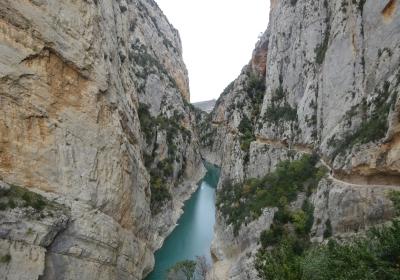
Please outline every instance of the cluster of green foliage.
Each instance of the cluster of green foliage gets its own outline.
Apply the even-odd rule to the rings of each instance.
[[[271,102],[267,109],[265,116],[266,120],[272,123],[278,124],[281,121],[297,121],[297,109],[290,106],[286,99],[286,93],[280,85],[275,91],[272,97]]]
[[[302,232],[296,229],[295,234],[290,234],[288,228],[282,227],[282,219],[277,219],[269,232],[265,232],[260,236],[262,246],[257,255],[256,262],[256,267],[262,279],[294,279],[314,280],[337,279],[400,279],[400,221],[395,220],[391,226],[379,229],[370,229],[365,237],[360,237],[339,243],[330,239],[327,245],[313,245],[307,237],[307,233],[311,227]],[[400,192],[392,191],[389,196],[400,216]],[[331,220],[326,220],[324,238],[329,238],[332,234]],[[308,213],[306,209],[311,207],[305,204],[302,209]]]
[[[205,256],[197,256],[196,261],[190,260],[184,260],[177,263],[167,271],[167,280],[206,280],[209,269],[210,271],[210,266]]]
[[[160,115],[156,118],[151,116],[149,109],[149,105],[141,103],[139,105],[138,113],[141,126],[141,129],[145,136],[147,144],[151,145],[154,141],[157,131],[165,130],[168,150],[168,157],[154,165],[154,155],[144,154],[144,160],[146,167],[149,171],[151,179],[150,181],[151,187],[151,209],[153,214],[157,214],[161,209],[165,202],[171,199],[167,184],[168,180],[174,175],[174,163],[177,159],[177,152],[178,148],[175,142],[175,138],[179,135],[183,136],[184,141],[190,141],[192,133],[180,124],[184,116],[175,111],[174,116],[168,119]],[[183,164],[182,169],[183,174],[185,167]]]
[[[329,43],[330,34],[330,30],[329,25],[325,31],[323,42],[316,47],[315,49],[316,59],[316,63],[320,65],[324,62],[326,53],[328,49]]]
[[[391,191],[389,195],[389,197],[392,201],[395,209],[396,210],[396,214],[400,216],[400,191]]]
[[[31,207],[38,211],[42,211],[45,207],[50,205],[50,202],[40,195],[35,193],[31,192],[24,188],[12,185],[9,189],[0,189],[0,210],[13,209],[17,207]]]
[[[390,110],[396,101],[397,93],[393,94],[389,91],[390,83],[386,81],[383,86],[382,90],[379,90],[375,99],[371,101],[371,106],[373,106],[373,110],[367,119],[355,131],[344,136],[342,140],[331,139],[328,144],[334,147],[333,155],[332,153],[333,158],[343,153],[357,144],[364,144],[382,139],[385,135],[388,129],[388,117]],[[362,112],[360,113],[366,114],[367,104],[364,102],[361,107]],[[352,112],[351,115],[355,115]]]
[[[332,226],[330,220],[331,219],[328,219],[325,224],[325,229],[323,235],[324,239],[326,239],[332,236]]]
[[[275,171],[260,179],[250,179],[241,184],[233,185],[225,181],[217,197],[217,207],[226,219],[227,224],[232,224],[236,236],[240,228],[243,223],[252,221],[261,215],[263,209],[267,207],[277,207],[280,209],[275,217],[283,222],[288,219],[287,208],[290,202],[296,199],[298,192],[305,191],[311,192],[317,185],[320,179],[325,175],[325,171],[321,168],[315,167],[319,157],[312,155],[304,155],[301,159],[293,161],[284,161],[279,164]],[[300,219],[303,218],[308,219],[302,214],[293,220],[298,220],[298,225],[300,232],[302,227]]]
[[[282,120],[285,121],[296,121],[297,119],[297,112],[296,108],[292,108],[288,103],[286,103],[282,106],[275,106],[273,102],[268,108],[266,113],[266,117],[270,122],[277,123]]]
[[[173,267],[168,270],[167,275],[167,279],[170,280],[178,280],[182,279],[183,280],[193,280],[195,275],[196,263],[196,261],[189,260],[185,260],[175,264]]]
[[[173,175],[173,166],[171,160],[166,159],[157,163],[157,167],[150,170],[151,198],[151,202],[150,206],[153,214],[159,213],[158,212],[163,205],[165,201],[171,200],[171,196],[167,187],[166,181]]]
[[[140,122],[142,132],[144,133],[147,143],[151,143],[151,142],[154,138],[156,132],[154,128],[155,128],[156,121],[155,120],[151,115],[149,111],[149,105],[143,103],[139,103],[138,114]]]
[[[263,102],[264,97],[266,88],[265,85],[265,81],[264,77],[254,73],[250,73],[248,81],[246,91],[247,93],[247,97],[249,97],[251,103],[252,109],[252,116],[250,117],[254,118],[258,117],[260,113],[260,109]]]
[[[186,141],[191,139],[191,132],[181,125],[181,122],[184,116],[175,111],[173,117],[168,119],[161,115],[156,118],[152,117],[149,110],[150,106],[143,103],[139,103],[138,114],[142,132],[145,134],[146,141],[149,145],[153,141],[157,131],[157,129],[164,130],[167,132],[167,137],[168,147],[176,150],[176,147],[174,143],[174,139],[177,135],[181,134]]]
[[[245,162],[247,162],[249,158],[249,151],[251,142],[252,142],[256,139],[254,135],[253,128],[253,126],[251,122],[248,118],[247,116],[243,116],[243,118],[240,123],[238,127],[240,134],[240,142],[241,148],[246,154],[245,158]]]
[[[7,254],[0,257],[0,263],[9,263],[11,260],[11,255],[9,254]]]
[[[264,248],[259,251],[256,260],[256,267],[261,278],[271,280],[277,279],[299,280],[352,279],[391,279],[400,279],[400,221],[394,221],[392,225],[388,227],[379,229],[373,229],[368,232],[366,237],[359,237],[350,241],[339,243],[331,239],[327,245],[312,245],[309,243],[302,243],[301,240],[288,236],[283,239],[279,244],[270,250]]]
[[[308,236],[311,230],[314,220],[313,211],[314,213],[314,208],[307,198],[303,203],[302,209],[295,211],[289,211],[287,205],[279,205],[278,212],[276,212],[274,217],[274,221],[270,229],[262,232],[260,236],[260,241],[263,249],[279,244],[286,238],[290,236],[296,241],[298,245],[303,244],[307,244]],[[287,225],[288,223],[292,224],[294,228],[294,232],[290,234],[289,228]]]

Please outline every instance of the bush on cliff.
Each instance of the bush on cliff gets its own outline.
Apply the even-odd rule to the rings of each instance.
[[[284,161],[279,164],[275,171],[260,179],[251,179],[247,180],[242,184],[233,185],[228,182],[225,182],[218,194],[217,201],[217,207],[226,219],[227,224],[232,224],[234,229],[234,234],[237,235],[242,224],[250,222],[260,216],[264,208],[269,207],[277,207],[281,210],[277,214],[277,218],[286,219],[281,215],[288,204],[296,199],[298,192],[310,189],[315,188],[319,181],[324,176],[324,172],[315,166],[318,160],[317,156],[305,155],[301,159],[293,161]],[[301,221],[302,226],[298,220],[299,230],[304,230],[306,223],[309,228],[309,221],[306,215],[302,217],[307,221]]]
[[[291,280],[342,280],[347,279],[396,280],[400,279],[400,220],[394,220],[391,226],[371,229],[363,236],[343,241],[329,240],[328,244],[311,244],[306,236],[298,233],[294,234],[289,234],[287,228],[274,221],[270,231],[264,232],[260,237],[261,247],[256,257],[255,266],[261,279],[276,280],[286,279]],[[391,193],[390,196],[395,206],[398,204],[399,198],[398,193]],[[331,233],[327,234],[323,233],[325,237],[331,236]]]

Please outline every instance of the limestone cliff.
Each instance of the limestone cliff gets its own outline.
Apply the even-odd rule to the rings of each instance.
[[[395,0],[337,1],[294,1],[271,1],[269,27],[257,44],[250,63],[244,67],[240,75],[222,94],[214,110],[203,125],[204,129],[202,133],[203,154],[206,158],[222,166],[219,193],[226,181],[241,183],[250,178],[259,178],[273,171],[280,161],[297,159],[306,154],[317,153],[321,159],[319,165],[325,165],[331,175],[321,181],[310,199],[314,206],[314,223],[311,233],[313,241],[322,241],[328,221],[332,228],[333,235],[341,235],[359,231],[394,217],[392,203],[387,196],[388,190],[400,190],[400,156],[398,152],[400,68],[400,2]],[[267,210],[253,222],[245,224],[236,236],[219,210],[212,251],[216,260],[211,279],[257,279],[252,258],[257,250],[260,232],[269,228],[274,216]]]
[[[30,1],[0,0],[0,173],[1,184],[0,209],[0,275],[8,279],[140,279],[150,271],[154,263],[153,252],[161,246],[162,241],[176,223],[182,203],[194,189],[204,170],[193,130],[194,115],[190,106],[187,71],[183,62],[180,37],[153,0],[92,0],[80,1],[34,0]]]

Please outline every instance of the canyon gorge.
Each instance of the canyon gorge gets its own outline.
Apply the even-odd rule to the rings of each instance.
[[[259,38],[249,63],[221,95],[211,112],[201,112],[191,104],[188,73],[182,57],[182,46],[178,31],[172,26],[154,0],[0,0],[0,279],[88,279],[143,279],[154,269],[154,255],[174,229],[183,212],[184,204],[198,188],[198,183],[206,174],[205,161],[221,168],[216,191],[216,216],[211,248],[212,266],[206,275],[209,280],[269,279],[264,256],[272,250],[270,233],[279,230],[290,236],[295,235],[308,244],[327,244],[331,240],[346,240],[363,235],[373,227],[391,224],[398,217],[400,182],[400,0],[272,0],[268,28]],[[206,104],[209,111],[214,104]]]

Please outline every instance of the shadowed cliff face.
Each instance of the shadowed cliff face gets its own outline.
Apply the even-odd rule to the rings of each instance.
[[[392,203],[386,194],[393,189],[398,189],[400,176],[398,146],[398,133],[400,77],[400,28],[398,1],[271,1],[270,23],[268,28],[257,44],[250,63],[244,67],[241,74],[222,94],[214,110],[203,125],[203,135],[214,135],[210,140],[202,143],[203,154],[208,160],[221,165],[220,192],[225,182],[243,184],[247,179],[260,178],[274,171],[277,164],[285,160],[295,160],[306,154],[317,153],[330,171],[330,178],[321,181],[317,189],[310,199],[314,205],[314,224],[311,233],[313,240],[322,242],[326,221],[330,221],[334,235],[345,235],[391,219],[394,215]],[[232,226],[226,224],[225,217],[218,212],[213,252],[218,261],[214,267],[211,279],[257,279],[252,258],[247,258],[258,250],[259,234],[273,223],[273,215],[269,212],[263,214],[251,224],[248,220],[238,235],[234,236]]]
[[[28,208],[30,192],[21,199],[13,198],[18,192],[0,198],[0,243],[10,260],[0,264],[0,273],[11,279],[50,279],[58,278],[73,279],[141,279],[153,266],[153,254],[179,218],[182,203],[192,192],[204,172],[197,146],[197,140],[192,130],[194,116],[190,107],[187,71],[183,62],[180,38],[177,31],[171,26],[154,1],[150,0],[124,1],[15,1],[1,0],[0,6],[0,178],[5,189],[19,185],[67,209],[61,221],[52,217],[49,204]],[[41,213],[44,218],[30,221],[30,217]],[[48,236],[45,243],[33,236]],[[151,134],[146,121],[148,116],[151,120]],[[16,219],[18,211],[23,211],[17,223]],[[38,226],[44,222],[48,227]]]

